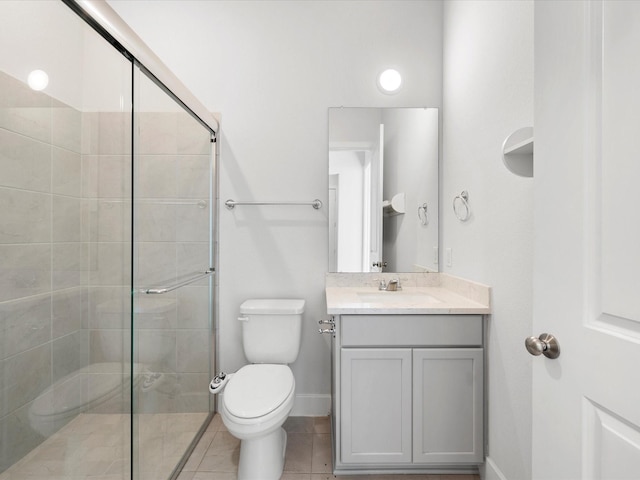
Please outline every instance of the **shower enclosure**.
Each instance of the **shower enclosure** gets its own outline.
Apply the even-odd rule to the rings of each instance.
[[[161,480],[176,477],[186,457],[211,418],[213,407],[207,387],[213,362],[215,195],[215,122],[196,115],[190,104],[166,87],[165,80],[119,39],[81,9],[98,2],[49,1],[0,1],[0,292],[0,478],[76,479],[88,477]]]

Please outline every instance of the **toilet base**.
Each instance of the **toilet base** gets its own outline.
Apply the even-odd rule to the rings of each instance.
[[[283,471],[287,440],[287,435],[283,428],[279,428],[273,432],[263,437],[243,440],[241,441],[238,471],[238,480],[279,480]]]

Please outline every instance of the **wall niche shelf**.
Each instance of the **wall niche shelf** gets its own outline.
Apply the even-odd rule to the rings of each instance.
[[[384,216],[390,216],[402,214],[406,213],[405,202],[405,193],[399,193],[394,195],[390,201],[387,200],[383,201],[383,212]]]
[[[505,139],[502,149],[503,153],[503,162],[507,169],[518,176],[527,177],[533,177],[534,140],[533,131],[533,127],[525,127],[515,131]]]

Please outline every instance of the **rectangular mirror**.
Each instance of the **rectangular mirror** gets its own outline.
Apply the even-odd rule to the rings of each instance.
[[[345,108],[329,108],[329,272],[399,272],[438,271],[438,108]]]

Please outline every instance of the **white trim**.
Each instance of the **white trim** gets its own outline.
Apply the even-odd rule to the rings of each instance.
[[[373,150],[374,146],[373,142],[367,141],[329,141],[329,151],[369,151]]]
[[[217,134],[220,125],[212,114],[188,89],[182,82],[123,20],[104,0],[74,0],[82,9],[105,29],[149,71]]]
[[[480,476],[482,480],[507,480],[507,478],[501,471],[491,457],[486,457],[484,466],[480,466]]]

